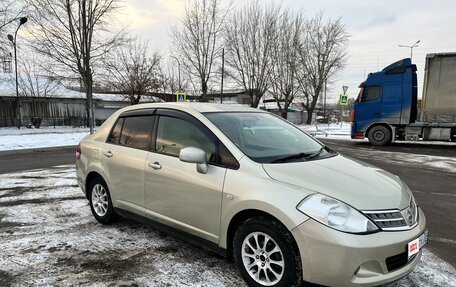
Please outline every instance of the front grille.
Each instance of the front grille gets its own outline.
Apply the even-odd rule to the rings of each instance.
[[[403,252],[403,253],[386,258],[385,262],[387,266],[388,272],[390,272],[400,268],[406,265],[407,265],[407,263],[415,258],[416,254],[412,255],[409,260],[407,251]]]
[[[383,230],[393,230],[400,229],[403,227],[408,227],[406,222],[400,211],[390,210],[392,211],[364,211],[365,215],[374,222],[377,226]]]

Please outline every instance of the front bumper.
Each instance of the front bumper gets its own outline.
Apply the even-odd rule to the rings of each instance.
[[[330,286],[376,286],[397,280],[405,276],[414,269],[421,257],[422,250],[411,260],[403,266],[395,270],[389,271],[386,263],[386,259],[406,252],[407,243],[419,237],[426,230],[426,220],[423,212],[419,208],[419,224],[411,230],[391,232],[381,232],[365,235],[357,235],[341,232],[330,228],[320,223],[310,219],[292,230],[293,235],[299,247],[302,264],[304,281]]]
[[[364,139],[366,137],[365,132],[357,130],[357,126],[356,122],[352,122],[351,125],[351,139]]]

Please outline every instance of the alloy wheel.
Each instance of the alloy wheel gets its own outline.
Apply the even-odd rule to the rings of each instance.
[[[92,205],[94,210],[97,215],[101,217],[105,216],[106,213],[108,209],[108,197],[106,189],[101,184],[97,184],[93,186],[92,191],[91,200],[92,198]]]
[[[262,232],[252,232],[243,240],[241,255],[243,264],[250,277],[263,286],[270,286],[274,285],[280,281],[284,273],[285,265],[283,254],[279,246],[274,240],[274,239],[267,234]]]

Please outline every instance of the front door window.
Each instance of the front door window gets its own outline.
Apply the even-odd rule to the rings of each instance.
[[[208,138],[198,127],[187,121],[177,118],[166,116],[160,116],[157,131],[157,136],[155,148],[155,152],[163,153],[168,155],[179,156],[180,150],[190,146],[200,148],[206,152],[208,162],[215,162],[216,158],[216,144]]]

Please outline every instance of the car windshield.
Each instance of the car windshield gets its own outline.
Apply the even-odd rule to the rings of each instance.
[[[245,154],[253,160],[262,163],[274,163],[301,160],[313,160],[330,153],[330,150],[326,148],[302,131],[296,127],[276,116],[268,113],[256,112],[218,112],[214,113],[206,113],[205,116],[214,124]]]

